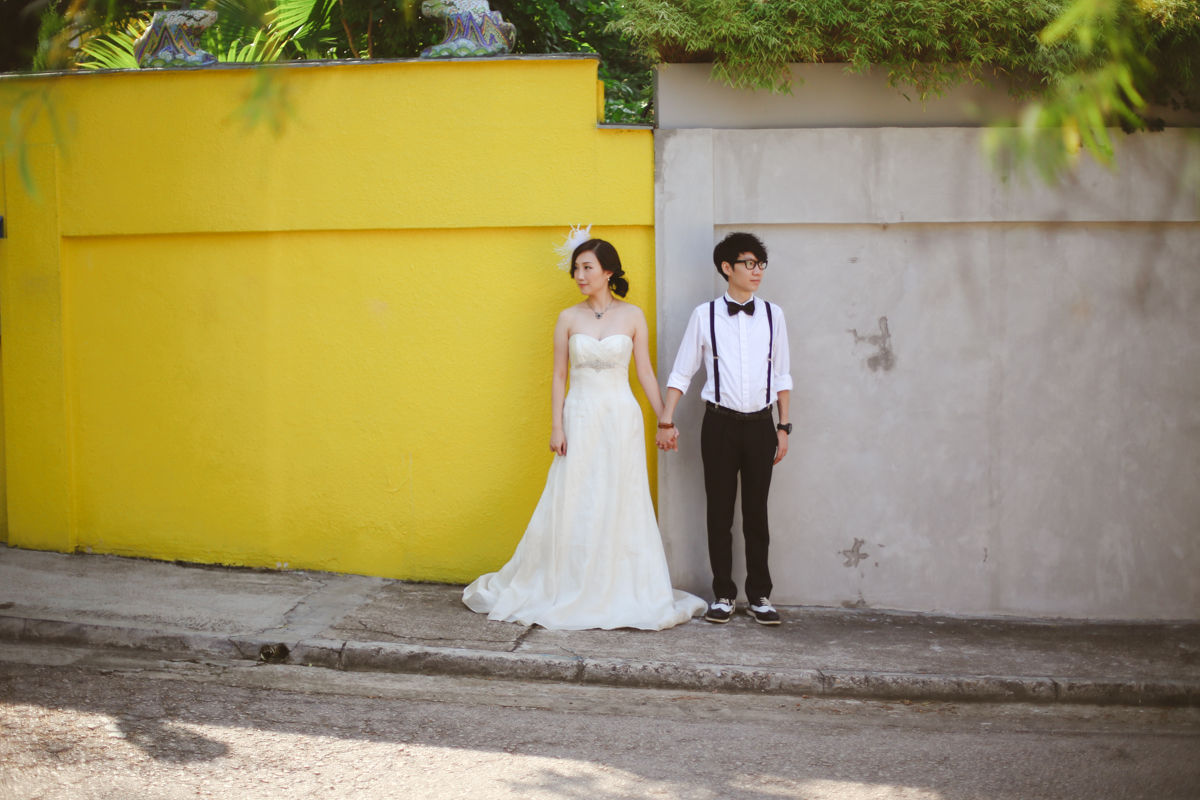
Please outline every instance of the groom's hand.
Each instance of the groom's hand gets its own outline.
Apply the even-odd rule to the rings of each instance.
[[[788,442],[789,436],[785,431],[777,430],[777,452],[773,464],[777,464],[786,456],[788,449]]]
[[[661,428],[657,430],[656,439],[656,444],[661,450],[666,451],[677,449],[675,442],[678,436],[678,430],[675,428]]]

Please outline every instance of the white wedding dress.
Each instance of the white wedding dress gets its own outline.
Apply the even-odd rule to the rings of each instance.
[[[627,335],[612,335],[600,340],[580,333],[569,337],[570,389],[563,407],[563,427],[567,442],[567,455],[554,457],[542,496],[511,560],[498,572],[481,576],[464,590],[465,605],[493,619],[567,630],[630,628],[661,630],[686,621],[707,606],[701,598],[673,589],[649,491],[642,412],[630,388],[627,374],[633,343]]]

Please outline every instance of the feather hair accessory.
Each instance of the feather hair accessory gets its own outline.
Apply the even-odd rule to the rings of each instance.
[[[570,271],[571,265],[571,257],[576,247],[591,238],[591,231],[592,225],[585,226],[572,226],[563,244],[554,246],[554,250],[560,257],[557,267],[564,271]]]

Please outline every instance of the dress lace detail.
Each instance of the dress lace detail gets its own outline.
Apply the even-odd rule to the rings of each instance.
[[[634,344],[627,335],[613,335],[600,340],[578,333],[569,339],[570,360],[575,368],[597,372],[576,374],[563,406],[563,427],[568,445],[566,455],[553,457],[543,493],[514,555],[500,571],[481,576],[463,591],[465,605],[493,619],[562,630],[632,628],[659,630],[683,623],[707,607],[702,599],[673,589],[650,495],[646,467],[646,443],[641,409],[626,380],[610,370],[628,370]]]

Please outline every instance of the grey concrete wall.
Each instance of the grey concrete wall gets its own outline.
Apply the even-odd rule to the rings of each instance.
[[[660,130],[656,133],[659,366],[665,380],[690,310],[725,288],[711,264],[712,243],[732,229],[754,230],[772,253],[762,294],[787,311],[794,380],[792,452],[775,472],[771,498],[774,599],[781,603],[1124,619],[1200,617],[1200,233],[1195,195],[1179,185],[1188,145],[1179,131],[1123,139],[1117,174],[1089,165],[1058,189],[997,179],[982,159],[978,129],[877,129],[806,130]],[[659,510],[671,568],[678,587],[709,593],[699,436],[699,379],[679,408],[681,451],[660,457]]]
[[[912,89],[887,87],[886,72],[877,69],[865,74],[847,74],[845,64],[823,64],[795,64],[790,67],[796,87],[791,94],[739,90],[710,80],[711,64],[664,64],[656,66],[656,117],[661,128],[719,128],[744,129],[818,127],[875,127],[883,125],[902,127],[969,126],[978,124],[984,114],[1000,115],[1014,113],[1018,106],[1009,100],[1002,84],[999,91],[972,85],[960,86],[943,97],[920,103]]]
[[[990,87],[973,84],[960,85],[943,96],[920,101],[912,87],[888,87],[886,70],[876,68],[864,74],[848,73],[844,63],[790,65],[795,87],[791,94],[738,90],[711,80],[711,64],[663,64],[655,67],[656,117],[660,128],[717,128],[728,129],[880,127],[975,127],[993,118],[1018,114],[1021,105],[1008,98],[1007,84],[999,78],[992,79]],[[1200,115],[1157,107],[1151,112],[1171,125],[1200,125]]]

